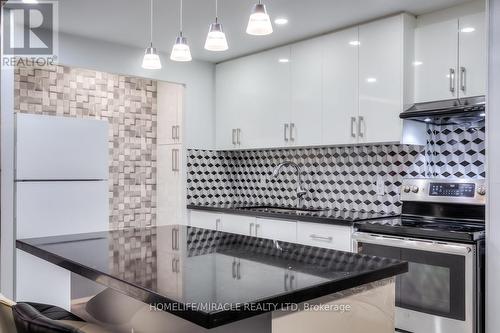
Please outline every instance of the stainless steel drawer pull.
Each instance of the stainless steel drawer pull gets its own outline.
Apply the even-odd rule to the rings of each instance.
[[[250,223],[249,228],[249,235],[252,236],[253,228],[255,224],[254,223]]]
[[[236,145],[236,141],[235,137],[237,136],[235,136],[236,132],[236,129],[232,129],[232,144],[235,145]]]
[[[258,231],[260,227],[259,223],[258,225],[257,223],[255,226],[255,234],[256,238],[258,235]]]
[[[333,241],[333,237],[329,236],[322,236],[314,234],[311,234],[310,237],[311,238],[314,240],[329,242],[331,242]]]
[[[449,89],[451,93],[454,93],[455,91],[455,69],[451,68],[449,70]]]
[[[236,276],[237,280],[240,280],[241,278],[241,264],[242,263],[238,262],[236,268]]]
[[[289,124],[287,123],[285,124],[284,125],[284,141],[288,142],[289,141],[288,136],[288,132]]]
[[[351,137],[355,138],[356,136],[355,129],[354,129],[356,122],[356,117],[351,117]]]
[[[241,145],[241,130],[239,127],[236,131],[237,135],[237,144],[240,145]]]
[[[233,260],[232,267],[232,278],[235,279],[236,277],[236,262],[237,261]]]
[[[288,277],[289,277],[288,273],[285,273],[284,276],[284,287],[285,291],[288,291]]]
[[[295,140],[294,135],[295,125],[296,124],[292,123],[290,125],[290,141],[294,141]]]
[[[461,91],[465,92],[466,88],[466,68],[464,67],[460,67],[460,87]]]
[[[176,126],[172,126],[171,133],[171,137],[174,141],[176,137],[175,133],[176,129]]]
[[[364,117],[363,116],[359,116],[358,119],[358,134],[360,137],[364,137],[363,128]]]

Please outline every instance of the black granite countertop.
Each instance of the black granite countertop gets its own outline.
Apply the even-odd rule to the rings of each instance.
[[[384,218],[392,217],[396,216],[372,212],[363,212],[351,210],[346,210],[330,209],[311,211],[294,211],[284,212],[279,209],[267,208],[269,206],[255,206],[247,205],[243,206],[231,205],[187,205],[187,209],[210,211],[231,214],[282,219],[328,224],[351,226],[356,222]]]
[[[175,225],[167,226],[129,229],[95,233],[17,240],[17,248],[101,284],[148,304],[162,305],[161,309],[206,328],[212,328],[273,310],[290,303],[299,303],[401,274],[408,270],[408,263],[395,260],[307,246],[192,227]],[[175,278],[183,292],[168,287]]]

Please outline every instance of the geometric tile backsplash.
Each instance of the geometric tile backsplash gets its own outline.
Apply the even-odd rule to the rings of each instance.
[[[446,126],[430,126],[428,130],[428,142],[426,146],[399,145],[374,145],[262,150],[224,151],[188,150],[187,163],[187,200],[189,204],[212,205],[231,205],[270,204],[291,206],[296,204],[295,190],[297,185],[297,177],[292,167],[284,169],[277,178],[272,178],[272,170],[279,163],[286,160],[294,161],[301,166],[303,186],[307,193],[303,204],[312,207],[326,207],[351,210],[396,213],[400,213],[399,187],[404,178],[424,177],[431,176],[441,178],[484,178],[485,144],[485,132],[484,127],[478,129]],[[383,186],[376,186],[377,182],[383,182]]]
[[[156,174],[157,160],[156,156],[157,120],[157,82],[153,80],[57,65],[45,67],[16,67],[15,72],[15,112],[82,118],[104,119],[109,122],[109,190],[110,224],[111,229],[133,226],[155,225],[156,221]]]

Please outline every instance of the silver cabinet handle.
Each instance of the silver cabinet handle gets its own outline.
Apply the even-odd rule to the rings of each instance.
[[[260,229],[260,226],[257,222],[257,224],[255,224],[255,235],[257,238],[259,227]]]
[[[232,267],[232,278],[235,279],[236,277],[236,262],[237,261],[233,260]]]
[[[177,172],[175,171],[180,171],[179,166],[179,149],[172,149],[172,171]]]
[[[284,125],[284,141],[287,142],[288,142],[288,139],[289,141],[287,134],[288,136],[288,131],[289,125],[290,124],[286,123]]]
[[[241,145],[241,130],[239,127],[236,131],[237,137],[237,144],[240,145]]]
[[[180,140],[180,127],[178,124],[176,127],[176,139],[179,140]]]
[[[176,171],[175,168],[175,149],[172,149],[171,152],[171,171]]]
[[[175,273],[175,260],[177,259],[173,258],[172,257],[171,268],[173,273]]]
[[[288,291],[288,279],[289,275],[290,274],[286,273],[284,275],[284,287],[285,291]]]
[[[293,135],[295,127],[295,125],[296,124],[292,123],[290,125],[290,141],[294,141],[295,139]]]
[[[356,117],[351,117],[351,137],[355,138],[356,136],[355,130],[354,127],[356,123]]]
[[[455,91],[455,69],[451,68],[449,70],[449,89],[451,93],[454,93]]]
[[[293,287],[293,282],[295,278],[294,274],[290,274],[289,281],[289,289],[291,290],[295,289]]]
[[[218,218],[217,220],[216,218],[216,231],[219,231],[220,227],[220,222],[222,221]]]
[[[249,233],[250,237],[252,234],[252,230],[255,224],[254,223],[250,223],[249,228]]]
[[[175,228],[172,228],[171,234],[172,240],[172,250],[175,250],[176,249],[175,244]]]
[[[175,134],[176,128],[176,126],[172,126],[171,129],[172,127],[171,132],[171,136],[172,140],[175,140],[176,136]]]
[[[232,129],[232,144],[235,145],[236,145],[236,138],[235,140],[236,129]]]
[[[241,262],[237,261],[239,262],[236,265],[236,276],[237,280],[240,280],[241,278]]]
[[[461,91],[465,92],[466,88],[466,68],[464,67],[460,67],[460,87]]]
[[[358,134],[360,137],[364,137],[364,134],[362,128],[364,120],[364,117],[362,116],[358,116]]]
[[[329,242],[331,242],[333,241],[333,237],[329,236],[322,236],[314,234],[311,234],[310,237],[311,238],[314,240]]]

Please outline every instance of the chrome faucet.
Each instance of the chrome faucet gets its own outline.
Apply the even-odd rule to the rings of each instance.
[[[287,166],[291,166],[295,168],[297,175],[298,182],[298,186],[296,190],[297,198],[298,200],[297,207],[300,208],[302,207],[302,199],[307,193],[307,191],[303,189],[302,185],[301,176],[301,170],[298,164],[295,163],[290,161],[286,161],[277,165],[274,169],[272,173],[272,178],[277,178],[282,168]]]

